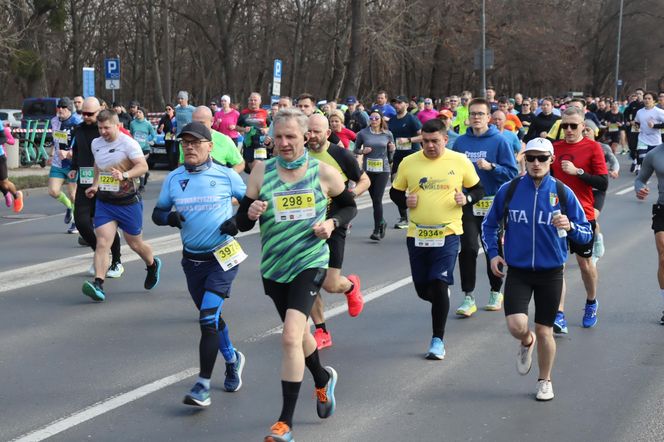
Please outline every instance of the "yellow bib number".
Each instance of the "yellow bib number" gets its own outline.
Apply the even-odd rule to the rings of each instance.
[[[264,147],[254,148],[254,159],[262,160],[267,159],[267,148]]]
[[[415,238],[415,247],[443,247],[445,243],[445,226],[441,225],[416,225]]]
[[[407,142],[401,143],[397,142],[396,149],[399,150],[411,150],[412,148],[412,142],[408,141]]]
[[[383,159],[367,159],[367,171],[370,172],[383,172]]]
[[[99,183],[99,190],[104,191],[108,191],[115,192],[119,191],[119,187],[120,181],[112,176],[112,174],[108,172],[100,172]]]
[[[234,238],[230,238],[220,245],[214,252],[215,257],[224,271],[227,271],[238,265],[247,258],[247,257],[240,245]]]
[[[473,209],[473,214],[476,216],[485,216],[488,212],[493,202],[494,197],[493,196],[489,197],[486,197],[474,204]]]
[[[68,143],[68,133],[67,131],[63,131],[57,130],[59,131],[54,131],[52,135],[53,139],[53,141],[57,143],[58,144],[62,144],[67,145]]]
[[[617,132],[619,129],[619,127],[617,123],[611,123],[608,128],[608,132]]]
[[[275,221],[279,222],[301,220],[315,217],[316,213],[315,208],[315,199],[313,189],[304,189],[300,190],[296,190],[280,192],[274,192],[273,199],[275,210]]]

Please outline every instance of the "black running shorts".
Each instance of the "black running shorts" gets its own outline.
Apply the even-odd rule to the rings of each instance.
[[[308,317],[315,300],[327,273],[327,269],[321,268],[311,268],[303,271],[299,274],[289,283],[281,283],[264,278],[262,278],[265,292],[273,301],[283,323],[288,309],[298,310]]]
[[[535,307],[535,315],[534,322],[548,327],[552,327],[559,307],[563,283],[563,266],[550,270],[534,271],[508,267],[504,291],[504,307],[506,316],[521,313],[527,315],[531,297],[534,297]]]

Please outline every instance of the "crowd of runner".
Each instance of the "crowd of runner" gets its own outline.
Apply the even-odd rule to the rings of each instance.
[[[431,304],[432,335],[423,356],[434,361],[445,359],[445,331],[455,267],[459,263],[462,298],[455,314],[471,318],[481,300],[486,311],[505,311],[508,330],[519,341],[515,368],[524,375],[530,371],[536,347],[539,370],[535,399],[545,402],[554,398],[552,372],[556,349],[554,334],[569,333],[565,311],[565,265],[569,253],[575,254],[586,293],[580,322],[585,329],[597,326],[599,309],[597,260],[604,254],[604,241],[598,224],[610,178],[618,178],[619,164],[615,155],[630,153],[637,199],[649,196],[648,180],[653,173],[664,180],[664,95],[637,90],[625,101],[591,97],[497,97],[492,87],[483,98],[473,98],[469,91],[441,99],[395,96],[391,101],[384,90],[365,103],[352,96],[342,100],[318,100],[310,94],[279,98],[270,109],[263,108],[260,94],[253,92],[240,110],[227,94],[205,106],[192,107],[187,91],[177,93],[177,106],[167,105],[162,116],[152,123],[138,102],[108,105],[94,97],[61,98],[52,122],[54,146],[48,187],[49,195],[65,206],[66,231],[79,234],[95,253],[89,274],[95,278],[83,284],[82,292],[97,303],[106,300],[105,279],[122,277],[119,229],[146,266],[145,290],[156,288],[163,264],[143,237],[143,193],[149,177],[147,159],[158,135],[164,135],[170,171],[163,183],[151,219],[156,224],[180,229],[183,251],[182,265],[189,293],[200,314],[200,373],[183,403],[201,407],[210,406],[211,376],[219,351],[226,364],[224,390],[235,393],[241,386],[246,356],[235,347],[221,313],[241,264],[247,257],[235,235],[259,225],[261,241],[260,271],[263,285],[283,323],[281,375],[283,406],[265,441],[292,441],[293,415],[306,366],[313,377],[319,418],[329,418],[336,409],[337,370],[321,363],[319,351],[333,344],[326,322],[321,291],[345,296],[349,315],[356,318],[364,309],[360,275],[342,275],[344,246],[351,222],[357,213],[356,198],[366,192],[372,201],[373,229],[368,238],[379,243],[389,229],[382,203],[387,189],[396,207],[393,229],[406,229],[406,247],[416,296]],[[660,181],[658,202],[653,207],[653,225],[660,262],[657,276],[664,301],[664,181]],[[8,206],[22,211],[23,197],[8,179],[4,152],[0,146],[0,185]],[[476,295],[477,261],[482,247],[490,293]],[[528,324],[528,305],[535,297],[534,331]]]

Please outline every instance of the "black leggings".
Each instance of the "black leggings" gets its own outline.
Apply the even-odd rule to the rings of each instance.
[[[383,205],[382,201],[386,187],[388,183],[390,175],[389,172],[366,172],[369,178],[371,183],[368,190],[372,201],[373,207],[374,228],[378,229],[384,221],[383,216]]]
[[[481,232],[481,224],[484,218],[480,216],[475,216],[472,211],[472,205],[463,206],[462,224],[463,222],[463,233],[461,237],[461,250],[459,256],[459,267],[461,279],[461,287],[463,292],[471,292],[475,289],[477,260],[479,249],[479,236]],[[490,261],[485,249],[484,253],[486,260],[486,269],[490,284],[491,291],[500,291],[502,283],[502,279],[494,275],[490,267]],[[499,253],[502,257],[502,232],[499,232],[499,239],[498,243]],[[484,248],[483,242],[481,247]]]
[[[426,283],[415,283],[417,295],[422,299],[431,303],[432,330],[433,330],[432,336],[444,339],[444,335],[447,317],[449,312],[449,305],[448,286],[444,281],[438,280],[434,280]]]
[[[93,221],[95,210],[96,198],[87,198],[84,191],[90,186],[83,186],[79,185],[76,190],[75,199],[74,221],[76,226],[84,240],[89,244],[93,251],[96,249],[96,236],[94,232]],[[115,238],[111,247],[112,259],[112,263],[117,263],[121,262],[120,244],[120,238],[118,233],[116,232]]]

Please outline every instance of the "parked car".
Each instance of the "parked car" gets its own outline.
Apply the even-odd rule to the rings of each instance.
[[[39,121],[50,120],[57,115],[57,104],[60,98],[45,97],[43,98],[27,98],[23,101],[21,127],[26,128],[28,121],[33,120],[41,120]]]
[[[5,125],[9,125],[12,129],[21,128],[22,111],[19,109],[0,109],[0,120],[2,120]]]

